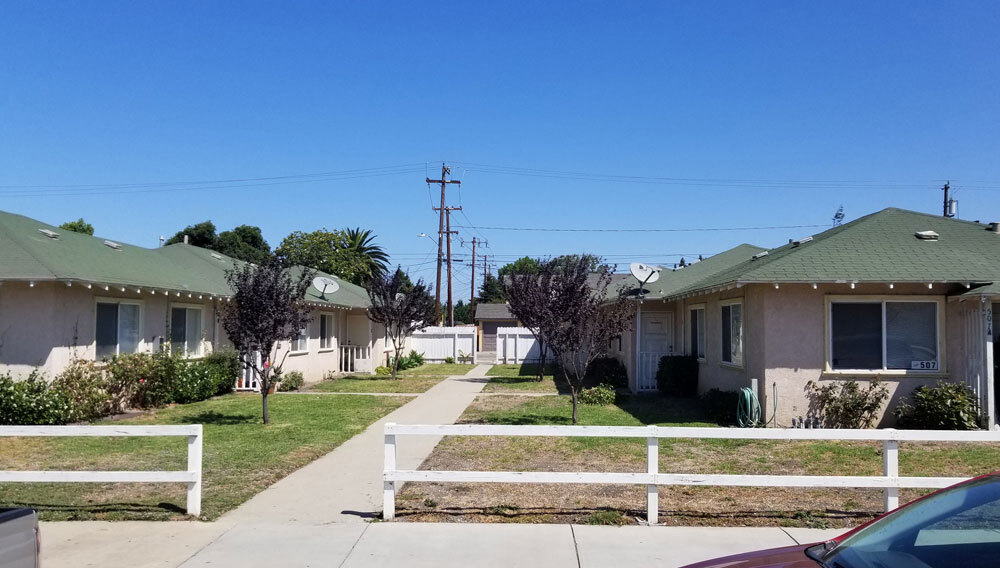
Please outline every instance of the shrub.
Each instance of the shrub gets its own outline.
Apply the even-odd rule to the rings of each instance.
[[[91,421],[110,414],[112,410],[111,398],[108,389],[108,383],[102,371],[92,361],[73,360],[54,380],[48,387],[59,392],[69,401],[67,422]]]
[[[615,387],[626,387],[628,383],[627,370],[624,364],[616,358],[612,357],[598,357],[588,365],[585,376],[589,378],[597,379],[599,383],[611,385]]]
[[[594,512],[586,518],[585,523],[589,525],[601,525],[622,526],[628,524],[628,518],[618,510],[603,510]]]
[[[909,399],[903,399],[894,411],[900,428],[915,429],[973,430],[979,427],[978,421],[980,414],[978,399],[973,391],[964,384],[951,382],[939,381],[935,387],[921,386],[914,390]]]
[[[302,387],[304,383],[304,379],[302,373],[296,370],[293,370],[283,375],[278,385],[278,391],[283,392],[295,391]]]
[[[390,367],[384,366],[378,366],[375,370],[375,374],[379,376],[387,376],[391,375],[392,371]]]
[[[611,385],[602,384],[595,387],[583,389],[579,395],[579,399],[582,404],[595,405],[607,405],[614,404],[616,399],[616,391]]]
[[[458,354],[458,359],[460,363],[466,364],[472,362],[473,356],[471,352],[467,353],[459,349]]]
[[[663,356],[659,363],[656,378],[658,389],[662,393],[674,396],[695,396],[697,393],[699,365],[696,357],[687,355]]]
[[[450,356],[446,357],[445,357],[443,361],[446,364],[454,364],[455,362],[455,358]]]
[[[182,377],[187,365],[179,353],[162,351],[152,355],[143,353],[121,355],[114,357],[107,362],[108,386],[114,414],[131,408],[142,409],[161,407],[173,401],[175,396],[175,383],[184,382],[185,393],[180,394],[186,399],[189,382]]]
[[[221,395],[230,393],[234,390],[236,382],[242,371],[242,365],[238,353],[234,350],[228,349],[213,352],[201,359],[201,363],[208,367],[210,374],[213,376],[217,387],[214,395]]]
[[[889,396],[887,387],[877,379],[871,380],[867,388],[862,388],[854,379],[820,386],[811,380],[806,386],[810,400],[810,412],[820,417],[824,428],[870,428],[878,417],[882,405]]]
[[[219,388],[218,378],[213,367],[202,360],[196,360],[185,364],[181,364],[171,384],[171,394],[169,402],[185,404],[205,400],[216,395]]]
[[[412,369],[423,365],[425,361],[422,353],[418,353],[412,349],[408,354],[400,357],[398,367],[399,371]]]
[[[703,394],[700,398],[700,406],[707,419],[720,425],[725,426],[735,424],[737,420],[737,407],[739,400],[739,391],[725,391],[713,388]]]
[[[70,401],[66,394],[57,389],[52,389],[41,374],[36,369],[24,380],[15,380],[10,374],[0,375],[0,425],[59,425],[69,422],[71,416]]]

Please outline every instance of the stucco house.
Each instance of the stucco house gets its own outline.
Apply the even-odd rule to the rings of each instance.
[[[216,318],[217,309],[231,296],[224,273],[235,265],[233,258],[184,243],[149,249],[63,230],[20,215],[0,211],[0,373],[25,374],[37,368],[52,378],[74,358],[97,360],[120,353],[153,352],[166,342],[193,358],[231,345]],[[288,353],[283,370],[300,370],[307,379],[319,379],[327,371],[371,371],[384,348],[383,334],[367,318],[368,295],[362,288],[324,273],[339,282],[339,290],[324,294],[311,286],[305,300],[314,312],[310,324],[294,342],[282,342],[280,350]]]
[[[473,317],[477,325],[479,352],[485,355],[483,362],[493,362],[491,357],[495,357],[495,353],[497,349],[497,329],[501,327],[518,327],[518,321],[510,311],[508,303],[478,303]]]
[[[655,374],[660,357],[670,354],[695,355],[699,361],[699,390],[751,387],[751,379],[757,379],[757,395],[766,419],[788,427],[793,417],[808,415],[807,382],[879,377],[890,389],[889,409],[919,385],[930,385],[941,379],[963,382],[976,391],[991,428],[997,420],[994,374],[997,308],[1000,297],[1000,236],[997,224],[984,224],[890,208],[770,250],[745,244],[681,269],[663,271],[660,278],[636,295],[635,326],[611,351],[627,365],[632,392],[656,390]],[[891,413],[887,412],[882,425],[892,423]]]

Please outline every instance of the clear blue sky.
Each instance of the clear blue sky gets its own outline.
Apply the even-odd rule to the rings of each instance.
[[[841,203],[849,220],[890,205],[939,214],[943,179],[953,180],[962,218],[1000,220],[1000,4],[993,2],[686,2],[530,3],[210,2],[3,2],[0,37],[0,208],[56,224],[82,216],[104,236],[149,247],[188,224],[210,219],[222,230],[244,223],[261,226],[273,246],[291,231],[350,226],[371,227],[394,260],[433,280],[432,243],[415,235],[438,230],[424,179],[447,159],[464,185],[449,201],[466,209],[453,218],[458,225],[578,228],[692,228],[827,224]],[[676,262],[678,254],[715,253],[742,242],[771,246],[821,229],[657,233],[551,233],[481,230],[500,264],[517,256],[589,251],[620,261]],[[187,186],[178,182],[275,177],[403,166],[352,174]],[[516,175],[497,167],[571,172],[575,175]],[[468,295],[468,268],[460,267],[456,296]],[[169,181],[161,186],[110,185]],[[466,242],[477,232],[460,228]]]

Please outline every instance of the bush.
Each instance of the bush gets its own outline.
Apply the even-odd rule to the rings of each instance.
[[[445,357],[443,361],[446,364],[454,364],[455,362],[455,358],[450,356],[446,357]]]
[[[391,376],[392,372],[391,368],[386,366],[378,366],[375,370],[375,374],[379,376]]]
[[[408,354],[400,357],[397,369],[398,371],[406,370],[418,367],[424,364],[425,360],[423,354],[412,350]]]
[[[626,387],[628,383],[627,369],[621,361],[613,357],[598,357],[588,365],[585,375],[588,378],[597,379],[599,383],[611,385],[615,387]]]
[[[614,404],[616,399],[616,391],[611,385],[602,384],[595,387],[583,389],[580,393],[579,400],[582,404],[593,405],[607,405]]]
[[[293,370],[283,375],[281,380],[278,385],[278,392],[285,392],[296,391],[304,385],[304,379],[302,373],[296,370]]]
[[[700,405],[703,412],[708,420],[723,426],[736,424],[737,420],[737,407],[740,395],[738,391],[724,391],[714,388],[703,394],[700,398]]]
[[[812,381],[807,382],[808,395],[810,399],[810,412],[820,417],[824,428],[870,428],[878,417],[882,405],[889,396],[888,389],[877,379],[871,380],[867,388],[863,390],[854,379],[846,381],[833,383],[821,386]]]
[[[10,374],[0,375],[0,425],[58,425],[68,423],[71,418],[70,401],[66,394],[57,389],[52,389],[41,374],[36,369],[24,380],[15,380]]]
[[[102,371],[92,361],[73,360],[54,380],[48,387],[59,392],[69,401],[67,421],[74,422],[95,420],[111,413],[112,409],[111,397],[108,391],[108,383]]]
[[[172,382],[171,396],[169,402],[184,404],[208,399],[215,395],[219,389],[218,379],[215,368],[202,360],[196,360],[180,366]]]
[[[903,399],[894,411],[900,428],[913,429],[969,430],[979,429],[980,410],[978,400],[974,392],[964,384],[951,382],[939,381],[935,387],[921,386],[914,390],[909,399]]]
[[[204,365],[208,367],[210,373],[214,378],[217,387],[214,394],[219,395],[228,394],[234,390],[236,382],[242,371],[242,365],[238,353],[234,350],[222,350],[211,353],[199,361]]]
[[[695,396],[697,393],[699,365],[696,357],[687,355],[663,356],[659,363],[656,378],[658,389],[662,393],[674,396]]]

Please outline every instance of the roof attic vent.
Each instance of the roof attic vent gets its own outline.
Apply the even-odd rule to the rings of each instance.
[[[210,255],[214,258],[220,261],[222,261],[225,259],[219,254],[214,252]]]
[[[38,229],[39,232],[52,239],[58,239],[60,234],[56,232],[48,229]]]
[[[1000,233],[1000,222],[990,222],[988,228],[989,231],[995,233]]]
[[[108,240],[104,240],[103,243],[107,246],[111,248],[116,250],[120,250],[122,249],[122,245],[116,242]]]
[[[793,248],[794,247],[796,247],[802,244],[807,243],[813,240],[813,236],[808,236],[806,237],[798,240],[792,241]]]
[[[935,241],[939,239],[939,235],[937,232],[930,230],[924,231],[919,231],[915,233],[916,238],[923,240],[930,240]]]
[[[763,257],[768,255],[770,253],[767,251],[763,251],[753,255],[750,260],[756,260]]]

